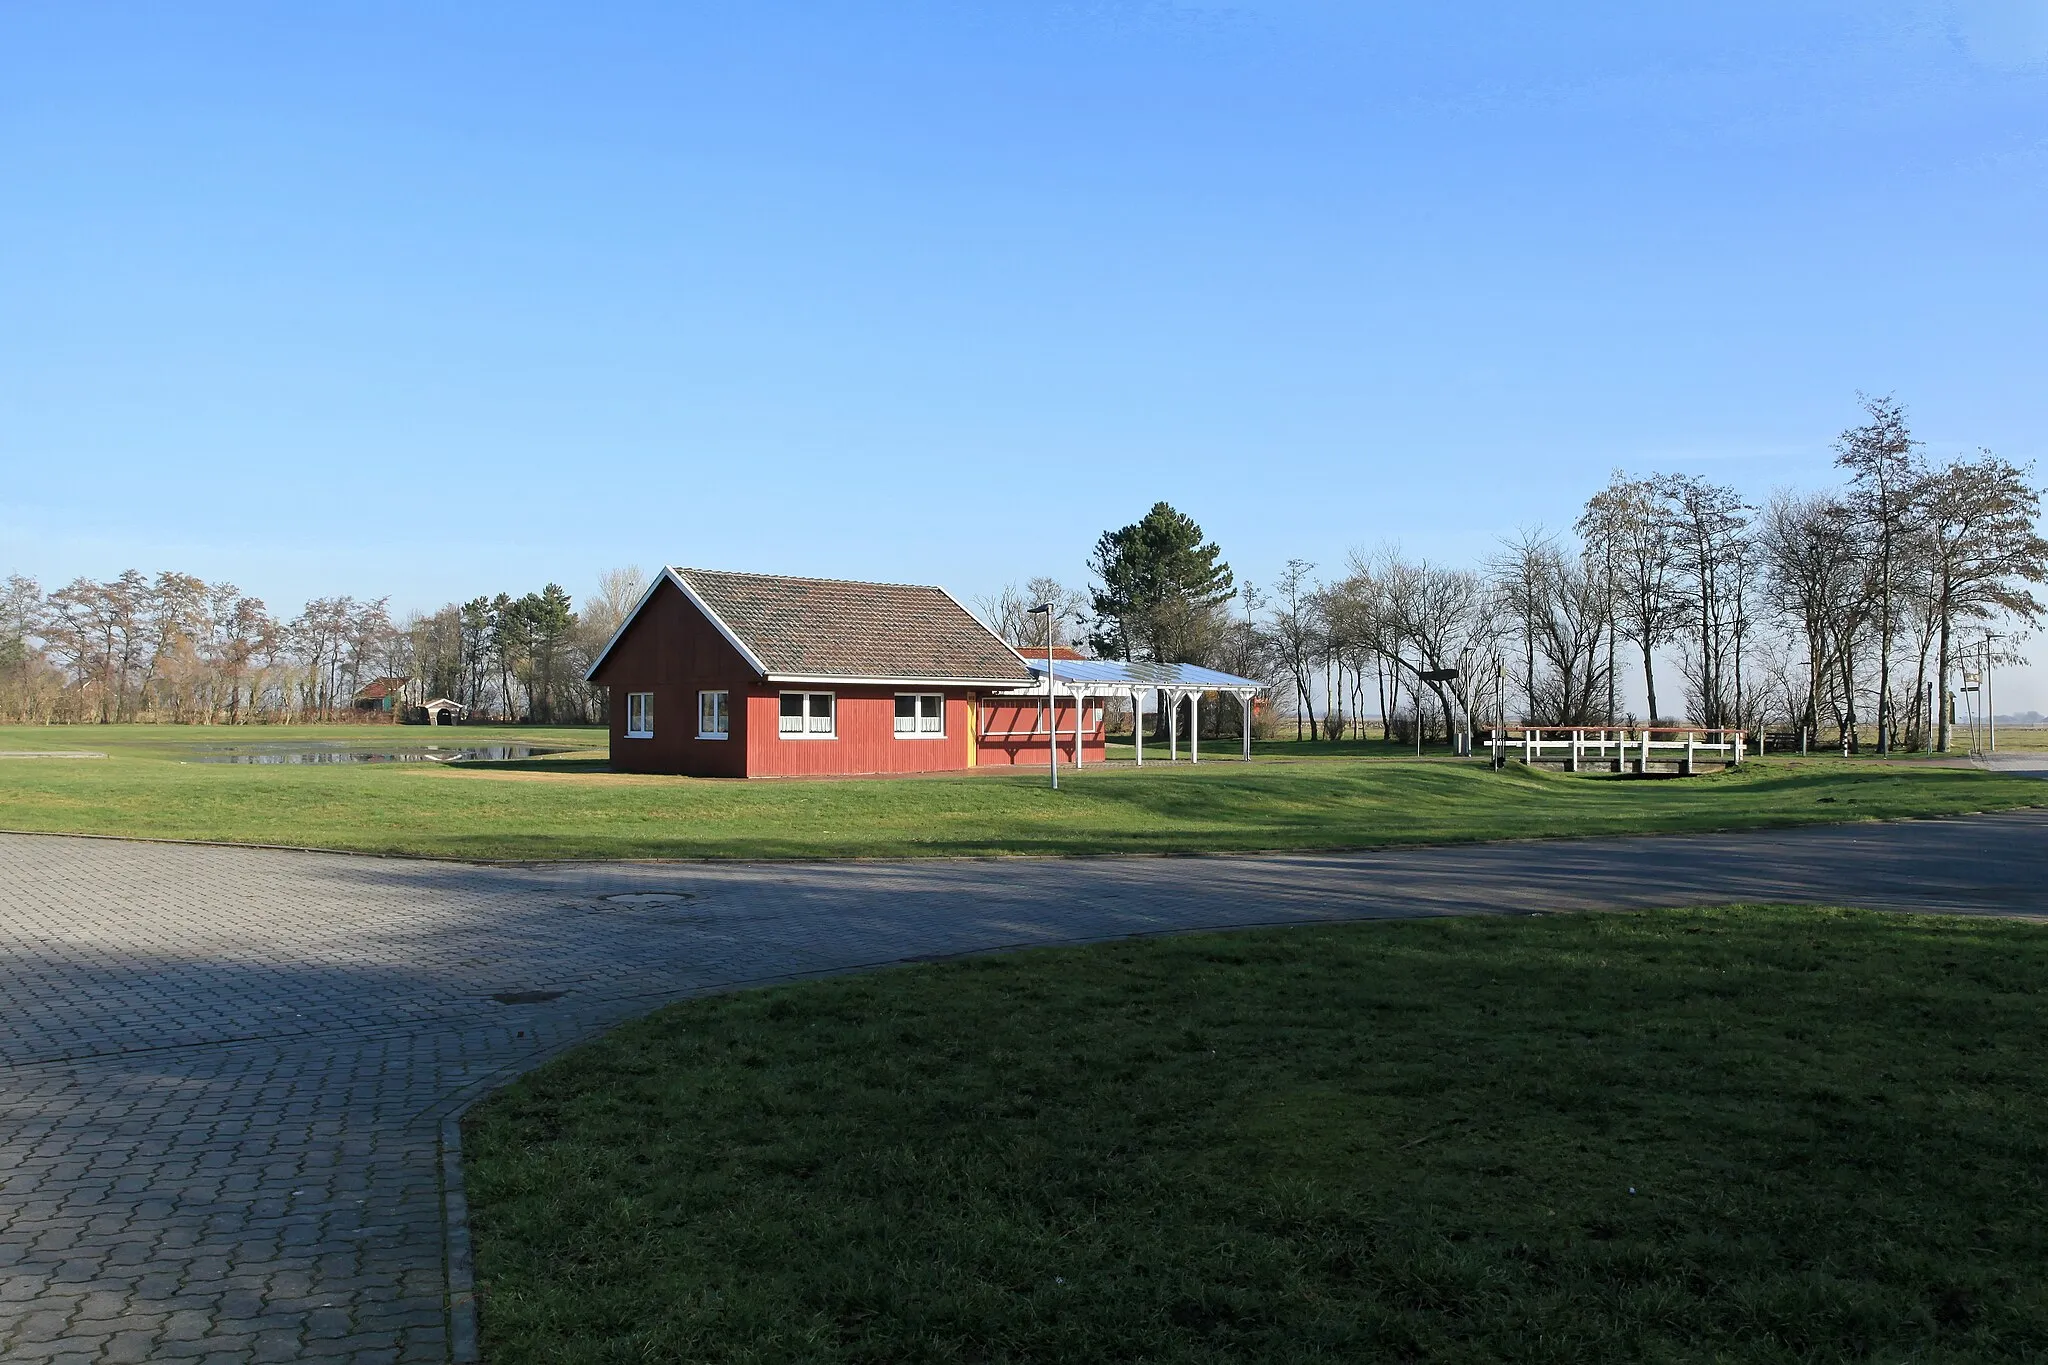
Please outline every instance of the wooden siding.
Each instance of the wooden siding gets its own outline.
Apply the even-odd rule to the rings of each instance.
[[[611,689],[611,767],[614,771],[746,777],[750,690],[758,685],[758,676],[727,640],[669,580],[664,579],[592,678]],[[729,695],[730,736],[723,740],[697,740],[698,693],[703,690],[726,690]],[[653,738],[626,738],[627,694],[648,691],[654,694]]]
[[[969,766],[970,693],[963,689],[808,684],[783,686],[756,682],[746,702],[749,716],[748,775],[763,776],[882,774],[957,770]],[[779,731],[780,695],[785,691],[833,692],[836,708],[836,735],[831,738],[784,738]],[[937,738],[902,738],[894,731],[895,699],[899,692],[942,692],[945,696],[943,737]]]
[[[611,691],[611,768],[616,771],[728,777],[908,773],[960,769],[970,766],[972,720],[969,690],[958,687],[887,687],[816,684],[782,686],[765,682],[704,615],[672,583],[664,580],[592,678]],[[784,691],[832,691],[836,700],[837,734],[827,739],[784,739],[778,728],[780,697]],[[900,691],[943,692],[945,729],[941,738],[899,738],[894,731],[895,698]],[[723,689],[729,693],[730,736],[724,740],[696,739],[698,692]],[[641,740],[625,736],[628,693],[654,693],[654,737]]]
[[[982,724],[976,741],[977,764],[981,766],[1025,765],[1048,765],[1043,702],[1013,698],[993,698],[981,701]],[[1083,754],[1086,762],[1102,762],[1106,754],[1104,711],[1098,702],[1089,704],[1089,728],[1083,736]],[[1075,711],[1070,699],[1060,698],[1056,715],[1062,762],[1072,761]]]

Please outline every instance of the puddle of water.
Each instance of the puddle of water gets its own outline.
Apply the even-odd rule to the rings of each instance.
[[[316,743],[286,743],[220,747],[217,751],[195,753],[190,762],[245,764],[326,764],[516,760],[565,751],[561,748],[517,743],[482,744],[461,746],[420,745],[401,748],[371,749]]]

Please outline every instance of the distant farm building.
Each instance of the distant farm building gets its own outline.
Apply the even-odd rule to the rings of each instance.
[[[1174,704],[1203,691],[1231,691],[1247,699],[1260,685],[1245,679],[1168,667],[1156,681],[1110,676],[1114,670],[1143,668],[1072,660],[1071,671],[1092,671],[1101,681],[1071,679],[1056,650],[1051,706],[1047,704],[1044,656],[1028,661],[939,587],[666,568],[586,674],[611,692],[611,767],[620,771],[739,777],[908,773],[1045,762],[1055,735],[1064,761],[1101,762],[1105,753],[1103,700],[1157,689]]]
[[[356,710],[384,713],[402,712],[406,705],[410,685],[413,680],[409,677],[392,677],[373,680],[358,691],[352,701]]]

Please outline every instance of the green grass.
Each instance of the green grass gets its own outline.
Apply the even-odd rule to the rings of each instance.
[[[471,1114],[465,1140],[487,1359],[497,1362],[729,1361],[2022,1360],[2048,1353],[2048,996],[2048,932],[2033,924],[1742,906],[1641,914],[1393,923],[1196,936],[961,961],[688,1002],[629,1025],[527,1077]]]
[[[91,749],[106,759],[0,759],[0,828],[281,844],[381,853],[480,858],[767,858],[1216,851],[1377,846],[1501,838],[1687,831],[1950,814],[2048,801],[2048,787],[2028,779],[1967,770],[1877,766],[1834,759],[1777,759],[1690,780],[1614,780],[1511,769],[1498,775],[1475,763],[1327,757],[1315,761],[1097,768],[1066,774],[1056,795],[1036,770],[887,780],[722,781],[606,773],[602,731],[468,728],[437,732],[411,727],[283,727],[234,730],[137,727],[0,728],[0,749]],[[577,754],[501,765],[231,766],[187,762],[201,745],[314,737],[364,743],[421,742],[430,735],[440,742],[509,739],[586,746]]]

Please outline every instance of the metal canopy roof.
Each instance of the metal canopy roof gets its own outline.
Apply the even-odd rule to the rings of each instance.
[[[1163,664],[1092,659],[1086,660],[1055,659],[1054,681],[1059,683],[1102,684],[1122,688],[1160,688],[1209,691],[1256,692],[1265,690],[1265,683],[1190,664]],[[1047,664],[1043,657],[1034,659],[1026,652],[1023,657],[1035,675],[1043,679]]]

